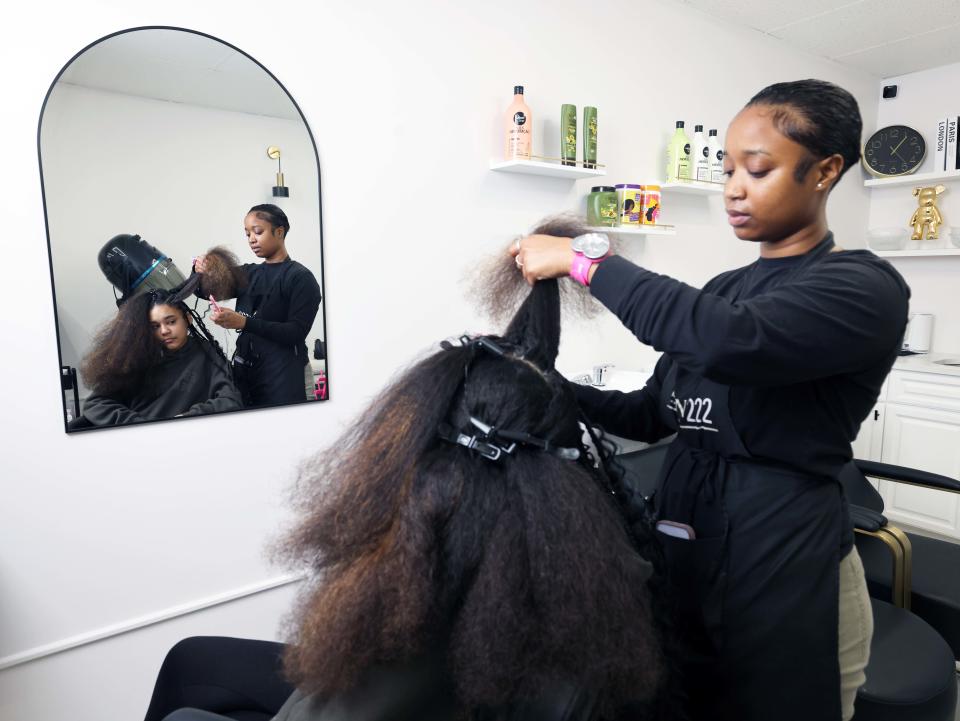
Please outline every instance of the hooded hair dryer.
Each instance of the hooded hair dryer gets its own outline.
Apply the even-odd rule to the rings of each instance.
[[[153,290],[173,290],[183,287],[186,280],[182,273],[171,259],[137,235],[121,234],[115,236],[102,247],[98,255],[98,264],[104,275],[122,295],[117,301],[118,307],[135,295]]]

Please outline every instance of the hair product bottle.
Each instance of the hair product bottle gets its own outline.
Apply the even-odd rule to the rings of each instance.
[[[661,186],[652,184],[647,184],[642,186],[643,190],[643,206],[640,220],[641,224],[657,225],[661,210]]]
[[[595,168],[597,160],[597,108],[592,106],[585,106],[583,116],[583,126],[584,164],[586,168]]]
[[[618,198],[619,225],[637,225],[641,223],[644,201],[642,185],[637,184],[616,184],[615,188]]]
[[[531,155],[532,141],[532,113],[524,101],[524,86],[514,86],[514,99],[506,111],[505,159],[509,160],[518,159],[529,159]]]
[[[725,180],[723,170],[723,149],[717,134],[717,129],[710,129],[708,136],[708,149],[710,165],[710,172],[709,181],[716,183],[723,183]]]
[[[571,104],[563,104],[561,108],[561,156],[563,165],[572,166],[576,164],[577,136],[577,110],[575,105]]]
[[[695,131],[692,144],[693,179],[700,181],[710,181],[710,156],[707,137],[703,134],[703,126],[699,124],[695,126]]]
[[[675,133],[671,139],[667,149],[667,181],[691,180],[691,143],[684,130],[684,121],[677,121]]]
[[[618,201],[617,188],[613,186],[593,186],[587,198],[587,225],[592,226],[616,226],[618,222]]]

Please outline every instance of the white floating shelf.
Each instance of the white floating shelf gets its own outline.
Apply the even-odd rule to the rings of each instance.
[[[714,195],[723,193],[724,184],[701,181],[694,181],[669,181],[661,184],[661,190],[665,190],[696,195]]]
[[[594,226],[587,228],[591,231],[601,232],[622,235],[651,235],[674,236],[677,232],[675,226],[667,225],[638,225],[636,226]]]
[[[491,161],[490,166],[491,170],[502,172],[526,174],[572,179],[606,176],[606,170],[601,168],[590,169],[579,166],[568,166],[556,163],[532,160],[525,160],[519,159],[506,161]]]
[[[948,182],[960,180],[960,171],[956,170],[927,173],[903,175],[889,178],[879,178],[864,180],[865,187],[882,187],[904,185],[925,185],[942,181]]]
[[[894,258],[903,257],[919,257],[942,256],[960,256],[960,248],[942,248],[938,249],[931,249],[927,250],[919,249],[889,250],[872,250],[877,256]]]

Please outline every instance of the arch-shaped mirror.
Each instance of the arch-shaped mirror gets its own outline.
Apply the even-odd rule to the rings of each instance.
[[[326,399],[327,381],[319,163],[314,138],[296,102],[274,76],[252,57],[215,37],[179,28],[149,27],[121,31],[98,40],[79,52],[54,80],[41,111],[38,142],[67,432]]]

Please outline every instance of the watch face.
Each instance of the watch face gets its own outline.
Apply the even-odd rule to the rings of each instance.
[[[604,257],[609,250],[610,245],[607,236],[601,233],[589,233],[582,236],[577,236],[580,241],[580,249],[574,248],[588,258],[594,259]]]
[[[925,156],[926,144],[919,132],[907,126],[896,125],[878,129],[865,143],[862,155],[862,161],[866,169],[873,175],[884,177],[908,174],[917,171]]]

